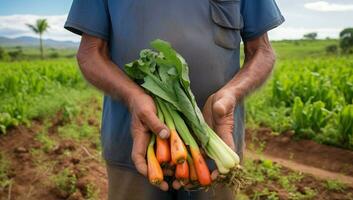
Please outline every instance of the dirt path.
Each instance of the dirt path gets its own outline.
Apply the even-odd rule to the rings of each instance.
[[[273,135],[271,130],[267,128],[261,128],[257,129],[248,129],[246,134],[247,150],[247,156],[251,158],[259,158],[260,155],[267,159],[272,160],[280,164],[293,170],[299,171],[310,174],[322,179],[335,179],[353,186],[353,152],[348,150],[342,149],[320,144],[310,140],[299,140],[294,137],[293,133],[289,132],[276,136]],[[253,152],[261,152],[260,154]]]
[[[245,152],[245,157],[246,157],[253,160],[256,159],[267,159],[277,163],[287,168],[300,172],[313,175],[314,176],[319,179],[326,180],[336,180],[349,185],[353,186],[353,177],[344,175],[339,173],[332,172],[318,168],[302,164],[286,159],[284,159],[276,157],[270,155],[262,154],[260,155],[248,150],[248,151]]]

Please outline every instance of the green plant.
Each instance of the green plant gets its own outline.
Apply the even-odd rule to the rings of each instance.
[[[340,46],[343,52],[346,53],[352,53],[353,51],[353,28],[346,28],[340,32]]]
[[[51,58],[59,58],[59,56],[60,56],[58,52],[53,52],[48,56]]]
[[[76,190],[76,185],[77,179],[73,172],[71,171],[67,168],[65,168],[52,178],[53,181],[57,189],[67,193],[67,194],[71,194],[75,192]]]
[[[88,184],[86,185],[84,195],[85,199],[90,200],[98,200],[99,198],[99,191],[96,186],[90,183],[91,184]]]
[[[338,45],[332,44],[334,45],[330,45],[325,48],[326,52],[329,54],[337,54],[338,50]]]
[[[65,103],[62,105],[63,109],[63,119],[65,122],[69,122],[70,121],[77,115],[79,110],[78,106],[73,103]]]
[[[317,194],[317,192],[313,189],[308,187],[304,187],[304,193],[298,192],[290,192],[289,195],[290,195],[289,199],[294,200],[312,200]]]
[[[49,135],[46,132],[42,131],[40,132],[36,135],[36,140],[37,140],[42,144],[42,148],[44,152],[50,152],[56,145],[57,147],[57,144],[55,140],[51,139]]]
[[[353,143],[353,105],[348,105],[344,107],[343,108],[339,114],[338,119],[338,128],[339,132],[341,135],[341,140],[342,144],[346,146],[346,147],[350,147]]]
[[[325,188],[326,187],[329,191],[330,190],[336,191],[343,192],[344,190],[347,186],[344,184],[336,180],[325,180],[327,181],[323,184]]]
[[[5,49],[0,46],[0,62],[1,60],[5,61],[9,59],[9,55],[8,54],[5,50]]]
[[[1,151],[0,153],[0,191],[5,188],[9,186],[10,185],[12,181],[8,176],[10,162]]]
[[[278,194],[274,191],[270,191],[270,190],[266,188],[259,192],[257,191],[256,190],[252,198],[252,200],[257,200],[264,199],[264,198],[268,200],[279,200]]]
[[[301,174],[297,173],[291,173],[285,176],[284,175],[280,177],[278,181],[281,186],[289,193],[294,193],[298,190],[297,189],[295,185],[296,182],[300,181],[303,177]]]
[[[353,60],[351,56],[344,57],[332,56],[306,59],[292,59],[280,60],[274,72],[273,79],[270,80],[264,88],[257,92],[247,100],[247,120],[248,124],[255,127],[259,125],[269,127],[278,132],[283,132],[290,129],[295,130],[296,137],[301,138],[313,139],[318,142],[345,148],[352,149],[351,139],[347,139],[352,132],[350,129],[348,106],[352,104],[353,98]],[[302,41],[308,44],[309,41]]]
[[[277,164],[274,163],[270,160],[256,160],[258,161],[245,160],[244,167],[245,170],[246,168],[246,173],[250,181],[255,183],[259,182],[259,183],[263,182],[267,180],[274,180],[274,181],[279,179],[281,175],[281,170],[280,172],[281,167]]]
[[[60,129],[57,130],[59,131],[59,135],[63,137],[68,138],[79,140],[86,138],[90,138],[96,134],[98,130],[95,129],[95,127],[93,127],[87,124],[79,125],[75,123],[71,123],[58,128]]]
[[[0,132],[5,133],[7,128],[21,124],[29,124],[30,119],[52,114],[58,110],[63,107],[64,113],[67,118],[72,117],[75,113],[75,107],[72,101],[92,95],[92,90],[87,87],[75,65],[75,60],[62,60],[38,61],[4,62],[0,62]]]
[[[322,127],[325,127],[330,115],[330,113],[326,108],[325,110],[325,105],[323,102],[319,101],[312,103],[309,101],[305,104],[303,104],[303,103],[299,97],[294,98],[293,113],[292,111],[293,126],[294,130],[298,133],[304,132],[303,135],[306,132],[311,132],[311,130],[314,132],[320,132]],[[312,138],[313,136],[309,134],[307,137]]]

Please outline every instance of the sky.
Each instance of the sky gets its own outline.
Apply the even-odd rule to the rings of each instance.
[[[297,39],[302,38],[303,34],[310,32],[318,32],[318,38],[324,38],[328,37],[333,38],[337,38],[340,31],[344,28],[349,27],[353,27],[353,0],[276,0],[278,5],[286,19],[285,23],[277,29],[270,31],[269,35],[272,40],[291,39]],[[0,36],[10,37],[29,36],[36,36],[27,28],[26,23],[34,23],[37,18],[47,18],[51,27],[44,37],[59,40],[66,40],[79,41],[79,37],[65,30],[63,26],[70,8],[72,0],[0,0]]]

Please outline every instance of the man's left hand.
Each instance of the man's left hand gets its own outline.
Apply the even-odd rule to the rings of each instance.
[[[234,150],[235,150],[235,146],[233,138],[234,120],[234,111],[236,107],[236,99],[232,93],[226,89],[222,89],[217,92],[211,95],[207,100],[204,106],[203,110],[203,114],[205,119],[208,124],[221,138],[224,142]],[[173,188],[177,190],[181,188],[183,184],[176,180],[173,183]],[[218,174],[218,169],[212,172],[211,176],[213,180],[217,178]],[[187,185],[183,187],[189,187],[193,188],[193,185]]]
[[[205,119],[208,124],[221,138],[224,142],[234,150],[235,150],[235,146],[233,138],[234,122],[234,111],[236,107],[236,98],[231,92],[226,89],[221,89],[209,97],[206,102],[203,109],[203,114]]]

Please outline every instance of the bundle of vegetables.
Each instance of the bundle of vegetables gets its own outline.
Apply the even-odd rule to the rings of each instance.
[[[239,177],[239,157],[232,149],[225,144],[222,140],[206,123],[201,112],[196,103],[195,98],[190,88],[190,82],[188,74],[188,66],[183,57],[176,52],[167,42],[158,39],[150,43],[156,51],[146,49],[141,51],[139,59],[130,63],[125,65],[125,70],[129,77],[133,79],[143,87],[154,99],[157,107],[159,119],[167,125],[171,133],[169,142],[152,136],[147,155],[150,182],[154,184],[160,183],[163,179],[163,175],[161,167],[175,166],[175,177],[183,182],[190,182],[203,186],[207,186],[211,184],[211,177],[209,169],[201,152],[200,146],[204,151],[215,163],[220,174],[219,179],[225,180],[232,185],[238,184],[241,177]]]

